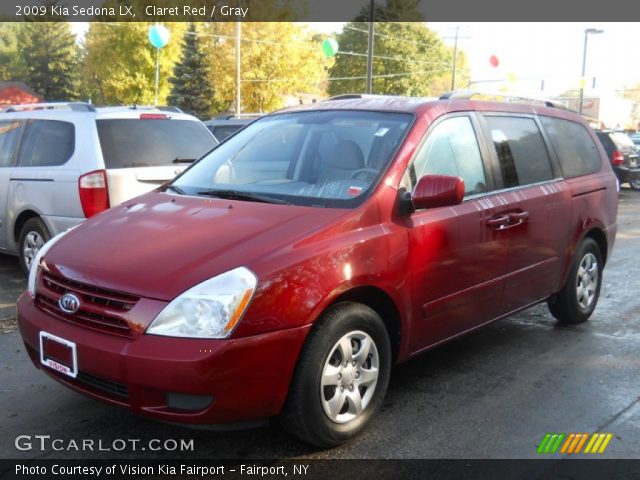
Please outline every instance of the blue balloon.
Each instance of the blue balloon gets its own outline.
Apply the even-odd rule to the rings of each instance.
[[[164,47],[168,42],[170,37],[170,33],[168,29],[162,25],[154,25],[149,28],[148,35],[149,40],[153,47],[159,49]]]

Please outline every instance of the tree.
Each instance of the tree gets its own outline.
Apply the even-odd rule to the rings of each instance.
[[[0,80],[4,81],[13,80],[24,80],[25,69],[22,60],[18,46],[18,34],[21,23],[4,22],[0,24]]]
[[[16,35],[18,52],[20,56],[20,62],[24,67],[23,80],[39,94],[48,100],[72,100],[78,97],[78,66],[79,50],[75,38],[68,23],[58,22],[28,22],[20,25]]]
[[[104,104],[133,104],[137,99],[138,104],[152,104],[154,100],[156,50],[148,41],[148,30],[152,23],[125,22],[121,23],[91,23],[85,42],[85,53],[82,70],[86,90],[90,92],[95,103]],[[164,104],[169,93],[170,85],[168,80],[180,55],[180,41],[187,27],[182,23],[175,22],[164,25],[170,30],[171,38],[167,45],[159,51],[160,69],[158,102]]]
[[[199,47],[200,44],[195,24],[191,23],[183,39],[182,56],[180,61],[174,68],[173,75],[169,80],[172,86],[168,100],[169,104],[177,106],[186,112],[194,115],[202,119],[209,116],[213,94],[213,90],[209,82],[207,56]]]
[[[453,51],[442,42],[438,35],[421,22],[422,17],[416,8],[420,0],[390,0],[385,4],[375,3],[373,78],[373,93],[386,94],[420,96],[428,96],[450,89]],[[336,37],[341,51],[336,57],[335,63],[329,72],[330,78],[329,91],[331,95],[366,91],[369,6],[363,8],[358,16],[344,27],[343,32]],[[464,55],[459,51],[456,84],[461,85],[468,77],[468,69]],[[409,19],[416,21],[410,22],[398,22]]]
[[[241,24],[241,71],[242,75],[241,92],[242,112],[267,112],[284,106],[285,96],[300,93],[321,93],[327,77],[327,67],[333,61],[325,59],[322,54],[319,40],[302,26],[288,22],[252,22]],[[206,23],[201,31],[206,41],[206,49],[211,67],[210,79],[215,88],[214,110],[226,111],[235,109],[235,93],[236,89],[235,76],[236,66],[235,23]]]

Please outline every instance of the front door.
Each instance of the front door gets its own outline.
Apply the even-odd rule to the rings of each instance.
[[[410,349],[414,352],[466,331],[492,319],[499,314],[506,266],[507,237],[496,224],[504,207],[498,195],[492,193],[494,183],[490,171],[486,168],[482,157],[487,147],[478,143],[478,127],[473,116],[455,115],[444,119],[431,128],[404,176],[402,186],[411,192],[419,177],[429,174],[456,175],[465,181],[465,198],[460,205],[417,211],[407,219],[411,245],[414,287],[413,320]]]

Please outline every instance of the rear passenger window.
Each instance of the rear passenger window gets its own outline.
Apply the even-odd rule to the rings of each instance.
[[[21,122],[16,121],[14,122],[0,122],[0,167],[5,167],[11,165],[15,152],[20,133]]]
[[[416,156],[414,162],[409,168],[401,185],[411,192],[416,184],[418,179],[425,175],[441,175],[460,176],[465,182],[465,195],[470,195],[487,192],[487,185],[482,158],[475,133],[469,117],[452,117],[443,121],[432,130]]]
[[[32,120],[28,124],[22,143],[19,159],[20,166],[56,166],[61,165],[67,162],[73,154],[75,137],[73,124],[67,122],[48,120]]]
[[[542,124],[550,139],[552,145],[558,157],[564,176],[567,178],[590,174],[599,171],[601,167],[601,160],[600,155],[593,141],[586,128],[582,125],[572,121],[547,117],[539,117]]]
[[[489,127],[500,165],[505,188],[516,187],[550,180],[554,178],[547,150],[539,129],[533,119],[520,117],[487,116],[486,120]]]

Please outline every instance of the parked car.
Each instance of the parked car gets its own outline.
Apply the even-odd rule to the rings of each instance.
[[[633,190],[640,190],[640,165],[638,161],[639,155],[634,143],[626,133],[620,131],[604,130],[597,130],[596,133],[602,144],[606,152],[620,183],[628,183]]]
[[[117,107],[97,108],[85,103],[50,104],[46,103],[10,107],[0,112],[0,253],[18,254],[25,275],[33,258],[44,242],[53,236],[112,206],[153,189],[171,179],[189,164],[218,144],[201,122],[194,117],[169,109]]]
[[[633,133],[629,135],[629,137],[634,144],[636,151],[640,153],[640,133]]]
[[[255,115],[243,116],[239,117],[232,114],[224,114],[211,119],[204,122],[207,127],[219,142],[226,140],[229,137],[255,120],[259,116]]]
[[[70,388],[154,419],[191,424],[243,424],[277,416],[288,431],[308,442],[325,448],[347,441],[363,430],[382,405],[393,364],[403,362],[433,347],[540,302],[545,302],[561,324],[582,323],[593,314],[616,233],[617,181],[595,134],[577,114],[558,108],[524,104],[474,101],[460,92],[437,100],[366,96],[290,108],[260,118],[210,152],[171,183],[99,215],[47,243],[39,253],[18,306],[18,323],[28,354],[36,366]]]

